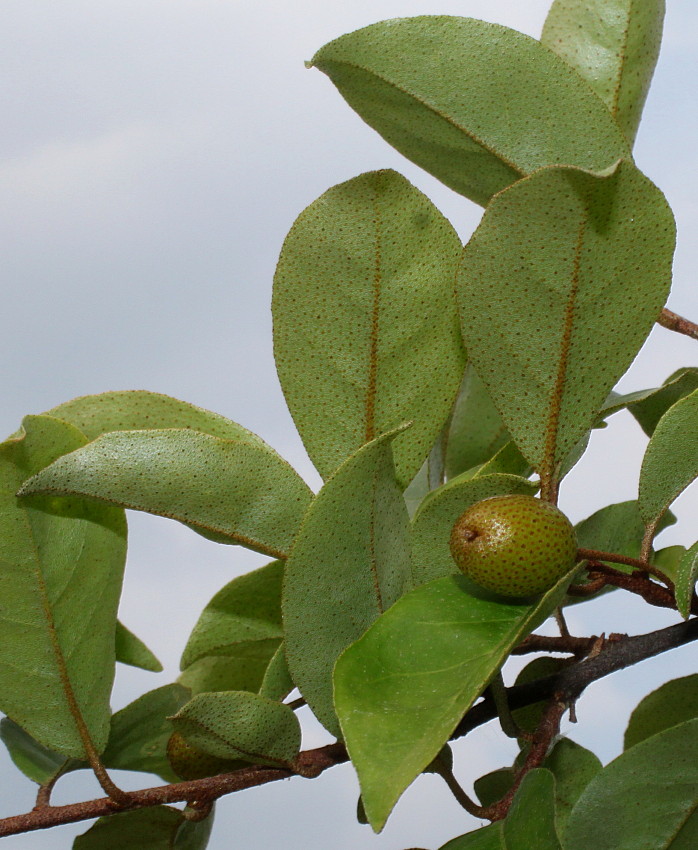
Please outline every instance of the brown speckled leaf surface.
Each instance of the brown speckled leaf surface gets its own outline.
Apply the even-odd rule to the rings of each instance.
[[[275,357],[280,380],[292,415],[309,455],[325,479],[352,453],[376,436],[408,420],[414,424],[394,441],[394,454],[398,478],[405,487],[421,467],[449,413],[463,373],[464,359],[453,292],[453,283],[462,246],[453,228],[428,199],[399,174],[389,170],[367,173],[330,189],[301,214],[286,238],[275,276],[273,304]]]

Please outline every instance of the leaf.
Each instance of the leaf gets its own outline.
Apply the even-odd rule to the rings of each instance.
[[[678,609],[682,616],[687,619],[690,615],[692,600],[698,575],[698,542],[695,542],[684,554],[680,560],[675,581],[676,591],[676,600]]]
[[[698,475],[698,389],[676,402],[661,418],[648,444],[641,467],[639,487],[639,506],[641,515],[647,526],[653,526],[676,498]]]
[[[488,806],[500,800],[508,792],[512,785],[515,777],[515,772],[513,768],[501,768],[484,775],[475,780],[473,788],[482,806]]]
[[[414,424],[394,441],[394,454],[398,479],[405,487],[419,470],[449,414],[463,373],[464,361],[452,284],[463,245],[451,225],[428,199],[397,172],[386,170],[366,173],[330,189],[299,215],[284,243],[275,276],[273,301],[275,361],[287,403],[311,459],[325,480],[351,454],[379,435],[408,420]]]
[[[440,577],[460,574],[450,552],[449,541],[452,527],[458,517],[471,505],[485,498],[512,493],[532,494],[537,487],[524,479],[508,475],[489,475],[466,480],[454,479],[431,493],[424,501],[413,519],[411,528],[412,572],[415,585],[419,585]],[[475,585],[468,581],[469,592],[474,592]]]
[[[282,642],[279,646],[268,665],[261,685],[259,689],[259,694],[273,700],[281,701],[293,690],[295,686],[289,672],[285,654],[284,644]]]
[[[271,449],[240,441],[226,440],[186,429],[162,429],[158,430],[112,432],[101,436],[83,448],[62,457],[25,483],[21,493],[72,494],[176,519],[204,534],[213,534],[219,542],[237,544],[279,558],[285,557],[312,493],[294,470]]]
[[[660,48],[665,7],[663,0],[560,0],[555,0],[547,16],[540,41],[568,62],[604,102],[631,143],[636,134]]]
[[[565,850],[589,850],[591,835],[594,850],[638,850],[642,848],[684,850],[697,846],[698,837],[698,719],[694,719],[665,730],[632,747],[604,768],[588,785],[574,807],[563,838]]]
[[[567,659],[548,656],[539,656],[530,661],[518,674],[515,681],[515,685],[519,685],[532,682],[560,672],[568,663]],[[519,728],[526,732],[533,733],[537,727],[544,713],[547,702],[544,700],[512,711],[512,716]]]
[[[508,432],[484,385],[469,362],[455,403],[448,436],[446,455],[446,476],[450,479],[490,460],[510,439]]]
[[[50,498],[16,499],[15,494],[23,481],[63,454],[83,445],[85,439],[75,427],[47,416],[25,417],[21,431],[0,446],[0,561],[3,573],[3,591],[0,606],[0,708],[42,745],[67,757],[85,758],[85,739],[88,734],[99,752],[107,741],[110,715],[109,699],[115,666],[115,626],[126,551],[126,527],[122,511],[76,499],[57,500]]]
[[[624,749],[627,750],[652,736],[681,723],[698,717],[698,675],[694,674],[667,682],[643,698],[631,714],[624,736]]]
[[[327,482],[309,508],[286,565],[282,606],[284,623],[286,657],[292,678],[318,719],[332,734],[339,735],[339,728],[333,707],[332,672],[336,658],[406,591],[410,583],[408,519],[401,491],[395,480],[390,444],[399,431],[393,431],[373,440],[350,457]]]
[[[464,251],[457,285],[463,334],[468,354],[518,446],[544,480],[554,480],[563,461],[590,428],[614,384],[630,364],[658,316],[668,292],[675,233],[673,218],[662,193],[627,160],[601,175],[565,168],[545,168],[496,196]],[[624,333],[617,333],[622,320]]]
[[[534,604],[512,604],[479,599],[469,595],[464,578],[448,576],[421,586],[404,596],[357,641],[341,655],[334,669],[335,705],[350,756],[357,771],[366,812],[374,829],[379,832],[400,795],[442,748],[460,720],[493,677],[513,647],[558,605],[571,578],[570,573]]]
[[[507,850],[504,843],[502,822],[495,822],[479,829],[453,839],[441,847],[440,850]]]
[[[300,748],[301,734],[297,718],[289,707],[261,696],[244,691],[231,691],[197,695],[171,718],[174,728],[182,734],[190,745],[214,756],[226,759],[243,759],[254,763],[289,767],[296,757]]]
[[[161,672],[163,668],[162,664],[145,644],[119,621],[116,622],[115,641],[116,660],[125,664],[153,672]]]
[[[637,501],[633,500],[606,506],[576,525],[575,530],[579,547],[589,549],[619,554],[635,558],[639,558],[644,530],[644,526],[640,515]]]
[[[281,620],[281,591],[284,565],[279,560],[274,562],[234,579],[216,594],[204,609],[190,636],[182,656],[181,669],[185,669],[202,657],[224,655],[229,657],[255,649],[254,644],[273,644],[275,651],[283,635]]]
[[[578,798],[589,783],[602,769],[602,763],[595,754],[568,738],[562,738],[556,744],[542,765],[552,772],[555,778],[555,792],[556,826],[559,835],[563,835],[570,814]]]
[[[191,690],[193,695],[208,692],[239,690],[257,692],[260,688],[269,666],[279,646],[279,642],[270,640],[246,643],[234,648],[231,655],[221,656],[205,656],[194,662],[183,671],[178,678],[178,682]]]
[[[672,405],[698,388],[698,368],[688,367],[676,371],[666,380],[662,386],[649,393],[646,397],[628,406],[629,410],[636,419],[646,434],[651,437],[662,417]]]
[[[446,423],[430,452],[416,476],[404,491],[404,497],[409,515],[411,519],[426,495],[432,490],[444,484],[444,451],[448,428],[448,423]]]
[[[629,154],[628,144],[603,104],[569,66],[534,39],[506,27],[466,18],[443,16],[420,16],[380,22],[343,36],[322,47],[309,64],[326,73],[352,108],[392,146],[457,192],[485,206],[493,194],[543,166],[561,163],[598,170]]]
[[[203,821],[195,822],[187,821],[180,810],[164,806],[116,813],[101,818],[86,832],[76,838],[73,844],[73,850],[158,850],[204,850],[208,844],[213,819],[211,815]]]
[[[218,414],[162,394],[141,390],[107,392],[79,397],[51,409],[46,414],[74,425],[91,441],[107,432],[171,428],[180,429],[190,429],[228,440],[239,440],[262,447],[266,445],[259,437],[238,424]]]
[[[537,768],[526,774],[514,797],[508,814],[504,822],[503,829],[504,842],[507,850],[549,850],[562,850],[555,826],[555,778],[550,771],[544,768]]]
[[[173,683],[148,692],[113,715],[109,740],[102,757],[103,762],[107,768],[148,772],[160,775],[166,782],[177,782],[178,778],[171,769],[166,753],[167,742],[173,731],[169,717],[180,709],[191,697],[191,692],[186,687]]]
[[[68,758],[49,749],[40,744],[11,719],[5,717],[0,720],[0,738],[4,743],[15,766],[26,776],[34,782],[40,785],[44,785],[58,775],[87,766],[85,762]]]

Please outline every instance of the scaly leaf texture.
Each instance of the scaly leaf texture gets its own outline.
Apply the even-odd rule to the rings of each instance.
[[[259,437],[238,424],[220,415],[163,394],[141,390],[128,390],[81,396],[53,408],[46,413],[75,425],[90,441],[107,432],[171,428],[187,428],[224,439],[241,440],[259,446],[266,445]]]
[[[660,49],[665,9],[665,0],[555,0],[547,16],[540,41],[568,62],[605,103],[630,142],[634,140]]]
[[[282,604],[286,655],[291,676],[318,719],[335,735],[341,734],[333,704],[332,673],[336,658],[409,588],[411,580],[409,558],[409,522],[401,489],[396,482],[390,446],[399,431],[393,431],[375,439],[350,457],[327,482],[310,507],[286,564]]]
[[[562,840],[565,850],[615,850],[638,850],[644,848],[656,850],[692,850],[698,843],[698,718],[671,727],[633,746],[599,772],[582,793],[571,814]]]
[[[300,748],[301,734],[299,722],[291,708],[262,696],[245,691],[198,694],[171,718],[174,728],[182,734],[190,745],[213,756],[225,759],[241,759],[255,763],[277,766],[289,767],[296,757]]]
[[[85,758],[85,741],[90,737],[97,751],[103,750],[108,736],[110,713],[109,699],[115,668],[115,626],[126,552],[126,527],[123,511],[74,498],[66,499],[45,498],[19,499],[14,496],[24,481],[50,463],[85,444],[85,437],[73,426],[48,416],[25,417],[22,430],[0,446],[0,599],[0,708],[42,745],[68,757]]]
[[[166,753],[167,743],[174,730],[169,718],[191,699],[191,692],[180,684],[172,683],[146,693],[113,715],[108,743],[101,758],[107,768],[149,772],[161,776],[166,782],[177,782],[178,778],[171,768]]]
[[[544,492],[554,486],[564,460],[593,424],[613,385],[632,362],[663,306],[669,290],[675,235],[673,216],[660,191],[629,162],[622,161],[606,174],[593,174],[566,167],[543,169],[496,196],[464,252],[457,286],[463,334],[468,354],[520,449],[540,474]]]
[[[72,494],[176,519],[207,536],[213,535],[217,541],[240,545],[279,558],[286,556],[312,494],[308,487],[291,467],[270,448],[238,440],[222,439],[188,429],[160,429],[106,433],[81,449],[62,457],[25,483],[22,493]]]
[[[405,488],[422,465],[450,412],[465,364],[452,285],[462,248],[457,232],[429,200],[396,171],[369,172],[330,189],[299,215],[285,241],[275,275],[273,302],[275,359],[284,394],[308,453],[325,480],[347,457],[370,440],[407,420],[413,426],[396,438],[393,450],[398,479]]]
[[[567,164],[591,170],[605,169],[619,158],[630,156],[629,145],[605,105],[569,65],[534,39],[503,26],[467,18],[444,16],[422,16],[383,21],[343,36],[322,47],[309,63],[327,74],[351,107],[392,146],[451,188],[484,206],[496,193],[539,168],[554,164]]]
[[[427,583],[406,594],[336,661],[334,677],[335,705],[348,751],[357,771],[367,816],[374,830],[379,832],[401,794],[443,747],[460,720],[494,676],[513,647],[559,605],[573,573],[568,574],[535,603],[516,604],[478,599],[469,594],[463,578],[450,576]]]
[[[638,500],[641,515],[647,526],[653,526],[677,497],[698,475],[698,389],[675,403],[660,420],[648,444],[641,467]]]
[[[3,717],[0,721],[0,739],[4,743],[15,766],[26,776],[34,782],[40,785],[45,785],[54,778],[72,770],[87,767],[87,762],[69,758],[41,745],[18,725],[8,717]]]

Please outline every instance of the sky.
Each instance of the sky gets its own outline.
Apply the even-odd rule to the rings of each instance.
[[[0,239],[2,244],[4,309],[0,312],[0,350],[3,366],[2,431],[12,433],[25,414],[42,412],[77,395],[134,387],[162,392],[222,413],[262,436],[316,488],[320,485],[287,412],[273,364],[269,302],[274,268],[283,239],[298,213],[331,186],[376,168],[396,168],[432,199],[467,241],[483,211],[404,159],[354,114],[324,75],[303,65],[324,42],[378,20],[422,14],[451,14],[487,19],[539,36],[548,0],[468,0],[433,2],[413,0],[296,0],[292,3],[263,0],[60,0],[5,0],[0,11],[0,103],[4,129],[0,142]],[[298,779],[235,795],[220,802],[211,850],[236,845],[251,850],[274,847],[397,850],[418,846],[435,850],[447,839],[475,827],[435,777],[423,777],[408,791],[380,837],[355,822],[357,786],[351,767],[344,765],[311,782]],[[130,514],[129,554],[121,618],[149,644],[167,667],[161,675],[120,668],[112,701],[115,709],[177,676],[179,655],[202,607],[223,584],[265,560],[236,547],[216,546],[169,520]],[[690,36],[698,30],[698,7],[690,0],[671,0],[665,26],[665,40],[635,149],[637,165],[665,192],[678,220],[678,242],[670,309],[698,318],[694,268],[698,267],[698,171],[695,167],[696,97],[690,82],[698,77],[698,56]],[[577,522],[605,504],[634,498],[645,438],[627,414],[617,414],[592,440],[591,449],[563,484],[560,506]],[[624,725],[634,702],[669,677],[696,672],[688,649],[596,684],[579,704],[580,724],[564,730],[608,761],[619,753]],[[677,620],[617,592],[571,612],[570,625],[578,634],[618,631],[645,632]],[[657,327],[619,387],[623,391],[655,386],[680,366],[698,365],[696,343]],[[480,774],[510,762],[514,752],[492,723],[456,746],[459,776],[467,787]],[[31,809],[35,787],[11,768],[3,751],[0,755],[0,815]],[[680,522],[660,539],[662,545],[694,543],[697,494],[689,490],[676,505]],[[5,840],[7,847],[59,850],[87,827],[77,825]],[[97,792],[87,776],[67,776],[54,798],[65,803]],[[316,746],[329,739],[305,711],[304,746]],[[117,775],[117,780],[146,786],[153,778]]]

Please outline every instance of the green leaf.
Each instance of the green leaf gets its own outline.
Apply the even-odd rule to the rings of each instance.
[[[15,493],[26,479],[60,456],[84,444],[84,438],[74,426],[47,416],[26,417],[19,432],[0,446],[0,561],[3,573],[3,590],[0,617],[0,708],[42,745],[67,757],[85,758],[84,735],[86,730],[99,752],[107,742],[110,713],[109,700],[115,665],[115,626],[126,551],[126,529],[123,511],[74,499],[58,500],[51,498],[16,499]]]
[[[275,360],[288,406],[312,461],[325,480],[350,455],[370,440],[408,420],[414,425],[395,439],[394,452],[398,480],[406,486],[422,465],[449,414],[463,373],[464,359],[453,292],[453,280],[463,245],[452,226],[426,197],[395,171],[368,172],[330,189],[300,214],[286,238],[276,270],[273,303]]]
[[[537,768],[526,774],[515,795],[503,826],[504,842],[507,850],[562,850],[555,826],[555,778],[549,770],[542,768]]]
[[[624,738],[624,749],[627,750],[656,734],[691,719],[698,718],[698,675],[694,674],[667,682],[646,696],[636,707],[630,717]]]
[[[284,644],[281,643],[272,658],[265,672],[263,680],[259,690],[259,694],[273,700],[281,701],[293,690],[295,686],[291,678],[286,659]]]
[[[147,646],[132,632],[119,621],[116,622],[115,641],[116,660],[127,665],[153,672],[160,672],[164,669],[161,663]]]
[[[442,850],[507,850],[504,844],[503,831],[503,822],[495,822],[479,829],[453,839],[439,849]]]
[[[503,798],[512,786],[515,776],[515,772],[513,768],[501,768],[482,776],[474,781],[474,790],[482,806],[489,806]]]
[[[49,749],[40,744],[11,719],[5,717],[0,720],[0,738],[4,743],[15,766],[28,778],[40,785],[45,785],[56,776],[87,766],[86,762],[68,758]]]
[[[395,480],[390,444],[399,431],[392,431],[369,443],[349,458],[327,482],[310,507],[286,564],[283,597],[283,611],[286,655],[292,678],[317,717],[334,734],[340,734],[332,699],[332,672],[336,658],[404,593],[410,583],[408,519],[402,494]]]
[[[348,750],[358,774],[367,815],[374,829],[380,830],[400,795],[446,743],[462,716],[482,692],[514,646],[558,605],[571,578],[570,573],[534,604],[515,604],[490,601],[469,596],[464,578],[448,576],[421,586],[404,596],[371,627],[366,634],[341,655],[334,670],[335,704]]]
[[[538,487],[525,479],[509,475],[487,475],[466,480],[454,479],[427,496],[413,519],[411,528],[412,572],[415,585],[420,585],[439,577],[460,574],[450,552],[449,541],[452,527],[458,517],[471,505],[483,499],[504,494],[532,494]],[[475,592],[475,585],[468,581],[470,592]]]
[[[91,441],[107,432],[171,428],[190,429],[224,439],[244,441],[259,446],[267,445],[258,436],[236,423],[218,414],[162,394],[141,390],[128,390],[81,396],[51,409],[46,414],[73,424]]]
[[[561,738],[555,746],[542,765],[555,775],[555,795],[556,823],[558,834],[563,835],[571,812],[578,798],[589,783],[602,769],[602,763],[595,754],[568,738]]]
[[[563,838],[565,850],[614,850],[637,850],[641,848],[683,850],[694,848],[698,840],[698,719],[694,719],[665,730],[632,747],[612,762],[589,783],[573,809]]]
[[[515,685],[519,685],[532,682],[560,672],[569,659],[546,656],[541,656],[533,659],[520,671],[515,680]],[[531,733],[535,731],[543,715],[547,702],[546,700],[512,711],[512,715],[516,723],[523,731]]]
[[[540,41],[566,60],[589,85],[603,101],[631,142],[635,137],[660,48],[665,7],[664,0],[555,0],[548,14]]]
[[[463,333],[468,353],[519,448],[546,481],[554,483],[564,459],[592,426],[613,385],[630,364],[658,316],[669,290],[675,229],[671,212],[661,192],[627,160],[601,175],[568,168],[546,168],[497,195],[464,252],[457,285]],[[622,320],[624,333],[617,333]]]
[[[283,575],[283,564],[278,560],[263,567],[241,576],[231,581],[215,595],[204,609],[191,634],[182,656],[180,669],[184,670],[203,656],[235,656],[239,651],[245,653],[256,644],[274,644],[274,652],[283,636],[281,621],[281,591]]]
[[[174,730],[169,717],[178,711],[191,697],[191,692],[186,687],[173,683],[148,692],[115,714],[112,719],[109,741],[102,757],[105,767],[116,769],[150,772],[158,775],[168,782],[179,781],[169,764],[166,754],[167,741]]]
[[[490,460],[511,439],[502,420],[485,387],[475,371],[471,363],[468,363],[454,408],[449,431],[446,454],[446,476],[450,479]]]
[[[664,383],[661,387],[650,392],[646,397],[628,405],[628,409],[636,419],[646,434],[651,437],[662,417],[672,405],[698,388],[698,368],[688,367],[674,372]]]
[[[285,558],[312,493],[291,467],[271,449],[239,441],[223,439],[186,429],[155,430],[114,432],[102,435],[86,446],[59,459],[25,483],[21,493],[72,494],[176,519],[207,535],[213,534],[219,542],[237,544],[279,558]]]
[[[396,149],[456,191],[483,205],[497,192],[542,166],[561,163],[597,170],[630,153],[627,143],[604,105],[569,66],[534,39],[506,27],[466,18],[443,16],[420,16],[380,22],[341,37],[322,47],[309,63],[327,74],[351,107]]]
[[[444,484],[444,455],[445,445],[447,441],[448,423],[446,423],[430,452],[416,476],[405,490],[404,497],[409,515],[411,519],[426,495],[432,490]]]
[[[637,500],[633,500],[606,506],[576,525],[575,530],[579,547],[623,555],[635,558],[639,558],[644,530],[644,525],[640,516]]]
[[[162,850],[204,850],[208,844],[213,819],[211,815],[203,821],[195,822],[188,822],[180,810],[164,806],[117,813],[101,818],[86,832],[76,838],[73,844],[73,850]]]
[[[698,389],[678,401],[662,416],[647,446],[640,473],[639,492],[639,506],[641,515],[647,526],[653,526],[677,497],[698,475]]]
[[[191,690],[193,695],[210,692],[237,690],[255,692],[259,691],[269,666],[279,646],[279,641],[268,640],[241,644],[231,649],[231,654],[226,656],[205,656],[194,662],[183,671],[178,678],[178,682]]]
[[[683,555],[680,560],[675,581],[676,591],[676,600],[678,609],[682,616],[687,619],[690,615],[692,599],[696,583],[698,579],[698,542],[695,542]]]
[[[261,696],[244,691],[231,691],[197,695],[171,718],[174,728],[182,734],[191,746],[217,757],[227,759],[243,759],[254,763],[289,767],[299,753],[301,737],[300,727],[294,712],[287,706]]]

